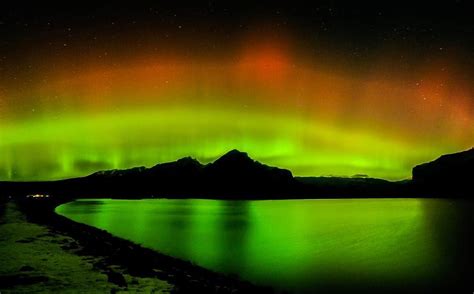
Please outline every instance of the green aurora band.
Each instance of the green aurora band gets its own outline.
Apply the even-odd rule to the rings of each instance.
[[[455,72],[424,67],[415,74],[388,73],[377,65],[371,74],[358,74],[352,70],[336,69],[323,63],[295,56],[272,43],[252,50],[246,50],[238,57],[197,60],[175,57],[146,57],[131,59],[114,66],[102,64],[71,65],[64,61],[60,71],[40,71],[26,90],[15,86],[0,87],[0,180],[53,180],[86,175],[98,170],[149,166],[191,155],[204,163],[210,162],[229,150],[235,148],[249,153],[251,157],[264,163],[289,169],[297,176],[349,176],[360,174],[394,180],[408,178],[414,165],[430,160],[444,153],[453,152],[470,147],[474,141],[474,120],[471,88],[459,83]]]

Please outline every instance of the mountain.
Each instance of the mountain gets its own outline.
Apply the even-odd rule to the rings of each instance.
[[[406,195],[410,195],[412,188],[411,181],[408,180],[393,182],[381,179],[358,177],[296,177],[295,179],[300,182],[307,195],[321,195],[323,197],[346,198],[359,197],[365,198],[370,197],[403,197]]]
[[[413,168],[412,174],[414,183],[429,190],[434,193],[439,193],[445,195],[445,193],[453,193],[456,195],[466,195],[471,194],[473,186],[474,176],[474,148],[466,151],[444,155],[433,161],[419,165]]]
[[[151,197],[169,197],[178,198],[185,197],[240,198],[245,195],[246,198],[259,198],[272,196],[276,197],[286,195],[293,190],[296,183],[290,171],[265,165],[250,158],[247,153],[236,150],[232,150],[213,162],[205,165],[190,157],[186,157],[173,162],[158,164],[150,168],[141,167],[121,170],[100,171],[85,177],[63,181],[73,185],[79,185],[82,195],[86,189],[90,195],[105,195],[109,194],[115,197],[137,197],[133,195]]]
[[[319,198],[416,197],[466,197],[472,189],[471,181],[474,175],[474,148],[460,153],[445,155],[432,162],[416,166],[413,170],[413,180],[395,182],[358,176],[350,178],[339,177],[294,177],[289,170],[266,165],[252,159],[247,153],[236,150],[231,150],[210,164],[202,164],[194,158],[187,157],[171,162],[158,164],[150,168],[138,167],[129,169],[100,171],[84,177],[50,182],[0,182],[0,196],[36,194],[37,193],[56,195],[66,198],[110,197],[115,198],[202,198],[225,199],[278,199]]]
[[[232,194],[240,194],[248,192],[255,196],[268,194],[277,195],[288,194],[294,187],[295,182],[291,173],[289,170],[268,166],[250,158],[247,153],[241,152],[237,150],[231,150],[220,158],[204,167],[204,182],[211,183],[210,187],[212,192],[233,191]]]

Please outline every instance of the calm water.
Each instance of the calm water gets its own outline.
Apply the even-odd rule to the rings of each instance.
[[[58,207],[56,212],[76,221],[104,229],[117,236],[131,240],[169,255],[192,261],[204,267],[221,272],[231,273],[256,283],[296,292],[311,291],[318,289],[352,289],[431,284],[442,279],[449,279],[457,270],[456,235],[457,205],[444,200],[396,199],[238,201],[198,200],[125,200],[90,199],[75,201]]]

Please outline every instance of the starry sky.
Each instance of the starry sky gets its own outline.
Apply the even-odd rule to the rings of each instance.
[[[416,2],[386,1],[382,3],[321,1],[306,5],[271,1],[259,3],[206,1],[189,6],[181,3],[136,7],[126,6],[68,7],[41,5],[3,6],[0,15],[0,180],[50,180],[86,175],[96,170],[148,166],[190,155],[206,164],[227,151],[236,148],[265,163],[289,169],[298,176],[342,176],[365,175],[393,180],[409,178],[413,166],[445,154],[474,146],[474,24],[467,1]]]

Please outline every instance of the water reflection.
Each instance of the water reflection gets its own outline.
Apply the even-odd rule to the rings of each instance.
[[[465,234],[456,218],[458,208],[450,202],[439,200],[401,199],[292,200],[276,201],[225,201],[189,199],[189,200],[84,200],[69,203],[58,207],[57,212],[77,221],[89,224],[109,231],[115,235],[129,239],[167,254],[191,261],[214,270],[235,274],[252,281],[296,292],[311,292],[322,289],[341,290],[396,288],[400,286],[422,286],[431,285],[458,274],[460,253],[454,252],[461,247],[455,242]]]
[[[215,268],[228,268],[228,272],[238,275],[238,273],[245,272],[247,267],[252,266],[248,259],[248,252],[246,252],[248,247],[249,227],[250,224],[249,209],[250,202],[244,201],[230,201],[228,202],[219,202],[219,217],[216,221],[217,231],[221,232],[220,237],[219,244],[216,246],[220,253],[217,259],[220,263]]]

